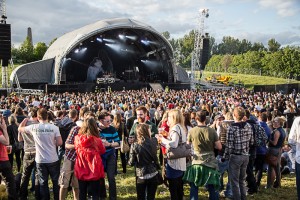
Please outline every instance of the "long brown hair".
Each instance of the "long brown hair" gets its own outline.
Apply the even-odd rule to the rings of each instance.
[[[114,114],[114,118],[112,123],[115,128],[118,129],[119,129],[119,128],[122,123],[122,118],[121,114],[117,112],[115,116]]]
[[[138,144],[142,144],[145,140],[145,138],[150,138],[149,127],[149,125],[145,124],[138,124],[136,127],[136,132],[137,142]]]
[[[99,137],[99,131],[96,120],[94,119],[96,118],[91,117],[86,119],[85,119],[83,123],[81,128],[80,129],[80,134],[86,134],[88,136],[92,136]]]

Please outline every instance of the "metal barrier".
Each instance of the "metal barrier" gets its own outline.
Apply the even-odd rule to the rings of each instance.
[[[36,95],[40,95],[44,94],[44,90],[32,89],[28,89],[16,88],[12,90],[11,91],[10,93],[14,92],[18,94],[23,94],[27,95],[25,94],[30,95],[28,94]]]

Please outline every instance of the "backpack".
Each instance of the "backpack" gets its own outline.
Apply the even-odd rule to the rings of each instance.
[[[266,146],[267,142],[268,142],[268,138],[265,132],[265,131],[260,125],[256,124],[249,123],[252,127],[253,132],[254,136],[254,145],[258,147],[262,146]]]
[[[65,148],[65,143],[71,130],[75,125],[76,127],[76,123],[72,122],[71,123],[64,125],[60,125],[58,126],[59,128],[60,133],[63,141],[63,145],[61,146],[64,150]]]

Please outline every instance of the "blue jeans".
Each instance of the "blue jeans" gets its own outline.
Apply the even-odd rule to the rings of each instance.
[[[60,170],[60,165],[59,161],[55,161],[57,162],[49,163],[36,163],[38,178],[39,183],[40,187],[40,195],[42,200],[49,200],[50,198],[50,196],[48,184],[48,178],[50,174],[50,176],[52,180],[53,186],[54,200],[59,200],[59,189],[58,182]]]
[[[206,185],[206,187],[208,189],[209,195],[209,200],[218,200],[219,198],[219,192],[215,190],[214,186],[210,184]],[[198,185],[197,187],[194,183],[190,183],[190,200],[198,200]]]
[[[296,160],[295,162],[296,150],[296,146],[294,145],[292,145],[292,149],[288,152],[288,156],[290,161],[289,166],[291,171],[294,171],[295,170],[295,166]]]
[[[221,174],[220,179],[221,189],[225,188],[224,187],[223,177],[225,172],[227,171],[228,172],[229,161],[227,160],[226,160],[223,162],[219,161],[220,156],[217,157],[218,162],[218,166],[220,174]],[[226,185],[226,188],[224,193],[225,195],[225,197],[231,198],[232,196],[232,191],[229,179],[229,172],[228,174],[228,181]]]
[[[300,164],[296,162],[295,163],[296,177],[297,192],[298,200],[300,200]]]

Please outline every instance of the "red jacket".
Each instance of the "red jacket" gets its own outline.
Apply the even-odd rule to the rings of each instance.
[[[78,179],[78,180],[89,181],[98,180],[105,177],[104,168],[103,164],[102,163],[101,154],[105,154],[105,147],[104,147],[100,138],[93,136],[89,136],[82,134],[78,134],[75,138],[75,139],[74,143],[77,156],[76,158],[75,165],[74,169],[75,175]]]
[[[9,160],[7,151],[7,147],[4,145],[0,143],[0,161],[8,161]],[[3,135],[3,133],[4,132],[0,131],[0,135]]]

